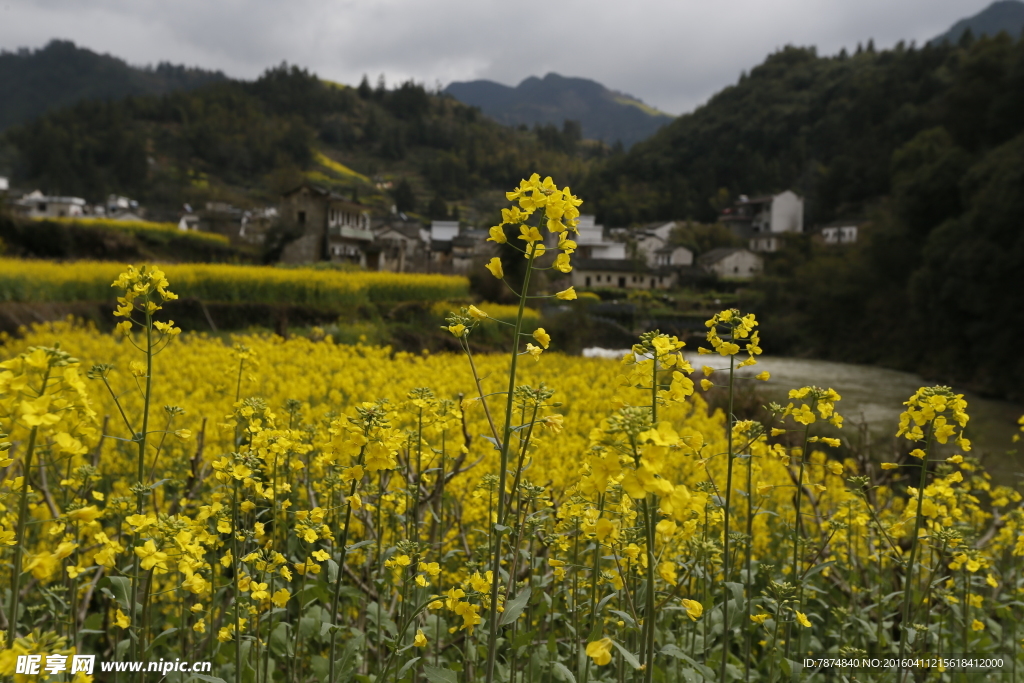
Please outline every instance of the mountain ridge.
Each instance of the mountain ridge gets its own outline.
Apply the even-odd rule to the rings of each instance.
[[[929,44],[938,45],[945,41],[953,44],[957,43],[966,31],[970,30],[975,39],[982,35],[995,36],[1001,31],[1006,31],[1012,39],[1019,37],[1024,29],[1024,3],[1019,0],[997,0],[975,15],[959,20],[946,32],[932,39]]]
[[[543,77],[531,76],[524,79],[516,86],[508,86],[489,80],[460,81],[449,84],[443,91],[465,104],[479,107],[484,114],[504,125],[562,126],[565,121],[579,121],[584,138],[600,140],[610,145],[620,141],[626,148],[648,137],[675,118],[671,115],[661,112],[631,95],[609,89],[593,79],[562,76],[552,71]]]
[[[15,51],[0,51],[0,89],[5,95],[0,101],[0,131],[15,125],[28,122],[47,112],[82,101],[97,100],[115,100],[130,96],[153,94],[158,95],[180,90],[189,90],[211,82],[227,79],[224,73],[162,62],[155,67],[136,67],[119,58],[80,47],[71,41],[52,39],[46,46],[33,50],[22,48]]]

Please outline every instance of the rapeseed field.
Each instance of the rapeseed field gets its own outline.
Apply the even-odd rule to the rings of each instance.
[[[210,674],[171,673],[167,680],[490,682],[877,680],[1013,680],[1020,658],[1021,497],[1013,488],[993,485],[970,452],[968,404],[948,387],[924,387],[906,400],[892,459],[880,463],[846,449],[841,395],[829,387],[792,387],[787,404],[768,404],[762,421],[737,420],[730,409],[740,381],[771,382],[768,372],[740,380],[736,370],[757,364],[760,342],[756,317],[728,308],[709,319],[697,369],[682,356],[683,342],[654,330],[642,335],[620,362],[560,355],[525,306],[543,247],[542,228],[559,235],[554,269],[571,270],[578,197],[535,175],[515,189],[490,239],[520,248],[528,264],[516,311],[470,306],[450,311],[442,323],[462,347],[462,355],[393,353],[389,348],[267,335],[190,336],[153,317],[189,283],[187,271],[134,266],[110,277],[119,296],[112,336],[69,322],[38,326],[0,345],[0,425],[5,456],[0,484],[4,643],[0,671],[20,682],[36,678],[18,671],[18,655],[95,654],[103,660],[148,661],[181,659],[212,662]],[[509,356],[474,355],[473,333],[484,323],[510,325],[515,343]],[[727,410],[709,411],[695,384],[725,394]],[[964,673],[950,657],[1000,663],[985,673]],[[549,296],[571,303],[577,294],[570,288]],[[503,264],[496,258],[486,268],[503,279]],[[87,683],[88,673],[52,674]]]

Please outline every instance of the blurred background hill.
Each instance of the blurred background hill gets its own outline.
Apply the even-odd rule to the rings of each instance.
[[[554,125],[561,127],[566,120],[580,124],[582,137],[601,141],[609,145],[619,144],[627,148],[651,135],[674,118],[649,106],[632,96],[610,90],[595,81],[583,78],[568,78],[555,73],[550,73],[542,78],[529,77],[514,88],[486,80],[450,83],[443,91],[468,105],[479,107],[484,114],[503,124],[514,126]]]
[[[48,111],[85,100],[114,100],[134,95],[167,93],[179,90],[188,90],[208,83],[226,79],[221,72],[161,63],[153,67],[135,67],[118,58],[79,47],[69,40],[53,40],[44,47],[34,50],[23,48],[13,52],[0,52],[0,131],[13,125],[28,122]]]

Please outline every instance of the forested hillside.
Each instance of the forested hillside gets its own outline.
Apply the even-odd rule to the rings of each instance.
[[[45,112],[83,100],[115,100],[131,95],[157,94],[190,89],[225,78],[222,73],[164,63],[152,68],[132,67],[122,60],[106,54],[101,55],[67,41],[54,40],[38,50],[22,49],[16,52],[0,52],[0,131],[12,125],[27,122]]]
[[[1024,46],[1005,36],[976,41],[971,47],[937,46],[914,49],[901,45],[888,51],[860,50],[855,54],[819,58],[814,49],[788,47],[774,54],[694,112],[681,117],[604,168],[588,186],[591,196],[599,196],[604,221],[615,224],[689,216],[702,220],[713,220],[721,187],[733,196],[791,188],[808,197],[807,223],[826,222],[841,214],[862,211],[871,201],[890,192],[893,153],[922,131],[943,126],[959,149],[974,156],[1014,136],[1024,125]]]
[[[186,200],[195,203],[211,198],[275,202],[280,191],[303,177],[383,202],[398,194],[404,210],[428,210],[432,199],[456,201],[475,197],[483,191],[511,186],[538,168],[572,182],[583,177],[587,168],[582,146],[575,141],[505,128],[451,98],[430,93],[411,81],[394,88],[362,86],[356,89],[326,82],[299,68],[284,65],[268,71],[254,82],[222,81],[187,92],[129,98],[114,102],[83,102],[43,116],[6,134],[6,142],[14,151],[14,183],[93,199],[114,191],[134,197],[153,207],[177,207]]]
[[[767,262],[769,276],[754,288],[752,304],[766,315],[766,342],[779,352],[894,365],[1005,396],[1024,397],[1024,365],[1014,344],[1024,332],[1024,105],[1024,43],[1004,35],[961,44],[820,57],[811,50],[787,47],[692,114],[688,114],[597,173],[584,192],[599,199],[603,219],[611,224],[687,216],[710,220],[725,197],[791,188],[808,197],[805,225],[812,226],[837,218],[864,217],[869,220],[856,247],[835,250],[800,238]]]

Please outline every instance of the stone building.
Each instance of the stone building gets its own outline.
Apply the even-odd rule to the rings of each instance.
[[[330,191],[310,184],[304,184],[283,195],[280,211],[280,218],[296,237],[283,248],[280,261],[291,263],[305,263],[321,261],[348,262],[376,270],[376,264],[368,263],[367,249],[373,242],[375,233],[371,230],[369,208]]]
[[[420,223],[401,216],[394,216],[379,222],[374,229],[374,243],[381,249],[376,269],[393,272],[421,272],[426,271],[428,234]]]

